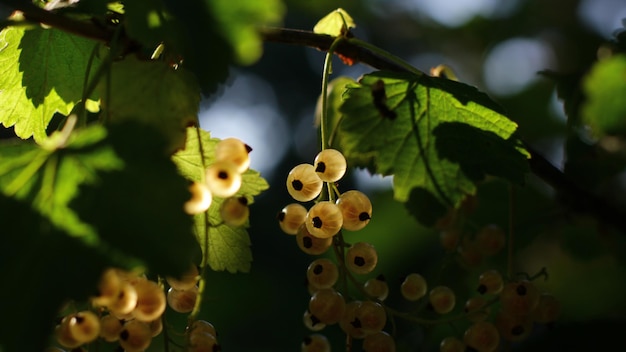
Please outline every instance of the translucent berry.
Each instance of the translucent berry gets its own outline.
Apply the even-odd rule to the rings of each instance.
[[[304,224],[307,212],[305,207],[298,203],[291,203],[283,208],[278,214],[277,217],[280,226],[283,232],[290,235],[294,235],[297,234],[299,226]]]
[[[198,266],[191,264],[187,272],[183,273],[181,277],[179,278],[168,276],[166,278],[167,283],[172,287],[178,290],[185,290],[190,289],[196,285],[199,279],[199,275]]]
[[[226,225],[234,227],[238,227],[244,225],[248,221],[249,213],[248,201],[246,197],[240,196],[235,196],[227,198],[223,201],[220,207],[220,215],[222,219]]]
[[[123,330],[123,320],[118,319],[114,316],[109,314],[104,316],[100,318],[100,331],[99,336],[104,340],[108,342],[113,342],[118,340],[120,332]]]
[[[497,328],[492,323],[485,321],[481,321],[473,324],[465,331],[463,339],[465,344],[469,347],[480,352],[495,352],[499,344],[500,338]]]
[[[318,334],[311,334],[303,339],[301,346],[301,352],[330,352],[331,350],[330,344],[328,340],[324,335]]]
[[[91,298],[91,302],[96,306],[107,306],[116,301],[121,289],[122,282],[115,269],[110,268],[104,271],[101,276],[98,286],[98,295]]]
[[[506,235],[504,231],[498,226],[494,224],[491,224],[484,227],[478,231],[474,240],[476,244],[477,249],[484,255],[490,256],[498,253],[504,247],[506,239]]]
[[[523,316],[530,315],[539,303],[540,297],[540,292],[532,282],[525,280],[512,282],[505,285],[500,294],[500,298],[501,308],[503,312],[516,316]]]
[[[487,306],[487,300],[482,296],[478,296],[470,298],[466,301],[465,307],[465,311],[469,320],[473,322],[481,321],[486,320],[489,314],[489,310]]]
[[[337,267],[335,263],[330,260],[326,258],[315,259],[308,267],[307,272],[307,279],[310,285],[317,289],[322,289],[331,288],[336,282],[339,276],[339,272]]]
[[[305,224],[301,224],[296,235],[296,240],[299,248],[304,252],[310,255],[320,255],[324,253],[328,250],[332,244],[333,237],[323,238],[319,238],[314,236],[309,233]]]
[[[296,200],[302,202],[310,201],[316,198],[321,192],[323,185],[323,181],[319,178],[314,169],[313,165],[307,164],[301,164],[294,167],[289,173],[286,182],[287,189],[290,195]]]
[[[429,296],[429,300],[430,304],[435,312],[439,314],[446,314],[450,312],[454,309],[456,301],[456,297],[453,290],[446,286],[436,286],[430,291]]]
[[[336,202],[337,206],[340,208],[343,218],[343,228],[347,230],[354,231],[364,228],[370,221],[372,214],[372,205],[368,197],[364,193],[354,190],[343,192]]]
[[[202,213],[208,210],[212,202],[212,196],[211,192],[206,184],[198,182],[194,182],[189,186],[189,190],[191,194],[191,198],[184,204],[184,209],[187,214],[193,215]]]
[[[368,295],[377,299],[383,301],[387,298],[389,291],[389,287],[383,275],[379,275],[379,276],[375,278],[371,278],[366,281],[364,285],[364,290]]]
[[[123,316],[129,314],[136,308],[138,296],[134,286],[128,282],[124,281],[120,284],[120,289],[115,299],[107,305],[107,307],[111,313],[117,316]]]
[[[347,163],[345,158],[342,153],[334,149],[324,149],[316,157],[314,163],[315,171],[320,179],[326,182],[336,182],[344,176],[347,168]]]
[[[366,274],[372,272],[376,267],[378,260],[378,256],[374,246],[365,242],[357,242],[348,248],[345,259],[346,267],[352,272],[358,274]]]
[[[384,307],[380,304],[373,301],[364,301],[355,309],[355,320],[351,323],[367,334],[371,334],[379,332],[385,327],[387,316]]]
[[[553,322],[557,320],[560,314],[561,308],[560,303],[556,297],[548,293],[544,293],[540,295],[539,302],[537,306],[533,311],[532,316],[535,322],[544,324]]]
[[[477,290],[480,294],[499,294],[502,290],[504,286],[503,276],[496,270],[488,270],[479,275],[479,284]]]
[[[239,173],[243,173],[249,168],[250,162],[249,153],[252,149],[247,144],[236,138],[227,138],[218,142],[215,148],[215,156],[217,161],[227,161],[233,163]]]
[[[533,322],[531,316],[517,316],[511,315],[501,310],[497,315],[494,323],[499,332],[501,338],[512,342],[516,342],[524,340],[531,334],[533,327]]]
[[[307,309],[303,315],[303,322],[306,328],[307,327],[309,330],[314,331],[319,331],[325,328],[326,324],[322,323],[319,318],[318,318],[314,315]]]
[[[379,332],[372,334],[366,336],[363,341],[363,352],[395,352],[396,350],[395,340],[387,333],[383,331],[379,331]]]
[[[233,196],[240,188],[242,181],[241,175],[232,163],[225,161],[217,161],[206,169],[206,183],[209,189],[214,196],[222,198],[227,198]]]
[[[144,322],[150,322],[159,318],[165,310],[166,306],[166,299],[165,294],[156,282],[144,279],[137,282],[133,285],[137,293],[137,304],[135,308],[132,312],[133,316],[138,320]]]
[[[311,298],[309,302],[309,310],[313,316],[315,316],[321,322],[327,325],[338,323],[343,315],[345,307],[345,302],[343,296],[338,292],[333,289],[320,289]]]
[[[217,337],[217,333],[215,327],[210,322],[203,320],[196,320],[189,326],[188,330],[190,334],[201,332],[205,332]]]
[[[412,273],[407,275],[401,285],[401,293],[404,298],[410,301],[416,301],[425,296],[427,291],[427,283],[425,279],[420,274],[416,273]]]
[[[445,230],[440,232],[440,241],[443,248],[448,251],[451,252],[456,250],[458,246],[460,239],[460,230],[453,228]]]
[[[361,327],[361,323],[356,317],[356,311],[360,306],[364,302],[356,300],[348,302],[345,307],[344,313],[339,323],[340,328],[348,335],[356,339],[363,339],[366,335]]]
[[[100,328],[100,320],[92,311],[82,311],[77,313],[67,316],[68,322],[67,321],[69,333],[77,342],[86,343],[93,341],[99,336]]]
[[[119,335],[119,343],[121,347],[125,349],[126,352],[138,352],[146,350],[149,346],[151,344],[152,336],[149,325],[147,323],[136,320],[130,320],[125,323],[123,329]]]
[[[78,347],[84,343],[75,339],[70,332],[68,324],[68,319],[64,319],[61,323],[55,327],[55,337],[57,341],[61,346],[69,348],[74,348]]]
[[[197,332],[189,335],[189,345],[186,351],[189,352],[216,352],[221,350],[220,346],[217,341],[217,339],[214,335],[204,332]]]
[[[310,234],[319,238],[328,238],[337,234],[341,228],[343,221],[342,215],[340,209],[336,204],[326,201],[321,201],[311,207],[308,212],[305,220],[305,224]]]
[[[442,352],[464,352],[466,351],[466,347],[464,343],[456,337],[450,336],[443,339],[440,344],[440,348],[439,351]]]
[[[167,302],[170,307],[175,311],[181,313],[188,313],[192,311],[195,305],[198,293],[198,286],[193,286],[192,288],[184,290],[178,290],[173,288],[173,287],[168,290],[167,297]]]
[[[160,318],[148,323],[151,332],[151,336],[154,337],[158,336],[163,330],[163,322],[162,318]]]

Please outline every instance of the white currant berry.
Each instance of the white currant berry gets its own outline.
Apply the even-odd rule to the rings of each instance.
[[[250,164],[249,152],[253,150],[246,144],[237,138],[227,138],[218,142],[215,148],[215,156],[217,161],[229,161],[235,165],[239,173],[243,173],[249,168]]]
[[[373,334],[382,330],[386,323],[387,316],[384,307],[379,303],[372,301],[364,301],[355,309],[355,319],[352,324],[361,329],[367,334]]]
[[[491,269],[484,272],[479,276],[479,284],[477,290],[480,294],[499,294],[502,290],[504,286],[504,281],[502,275],[496,270]]]
[[[305,220],[305,224],[310,234],[319,238],[325,238],[332,237],[338,233],[343,223],[343,219],[339,207],[334,203],[327,201],[321,201],[311,207],[308,212]]]
[[[92,311],[82,311],[77,313],[67,316],[68,322],[68,330],[74,339],[82,343],[87,343],[93,341],[99,336],[100,330],[100,320]]]
[[[377,252],[374,246],[365,242],[357,242],[348,248],[345,261],[347,269],[356,274],[367,274],[374,270],[377,264],[378,259]]]
[[[193,287],[185,290],[179,290],[172,288],[169,289],[167,295],[167,302],[170,307],[175,311],[181,313],[188,313],[192,311],[195,305],[198,293],[198,286]]]
[[[500,337],[497,328],[492,323],[485,321],[479,321],[470,326],[465,332],[464,335],[463,340],[466,346],[470,347],[479,352],[492,352],[496,350],[500,341]]]
[[[291,203],[286,206],[278,213],[277,218],[279,225],[283,232],[290,235],[296,235],[300,226],[305,222],[307,212],[306,208],[302,205],[298,203]]]
[[[113,342],[118,340],[120,332],[123,330],[123,321],[119,319],[114,316],[109,314],[101,317],[100,320],[100,331],[99,336],[104,340],[108,342]]]
[[[330,352],[331,350],[330,344],[328,340],[324,335],[318,334],[311,334],[303,339],[301,346],[301,352]]]
[[[314,315],[307,309],[304,313],[303,316],[303,323],[309,330],[314,331],[320,331],[326,327],[326,324],[321,322],[319,318],[318,318]]]
[[[489,315],[489,309],[487,306],[487,300],[482,296],[478,296],[470,298],[466,301],[465,307],[465,311],[469,320],[473,322],[482,321],[487,319]]]
[[[311,201],[319,195],[323,186],[323,182],[314,171],[313,165],[309,164],[299,164],[290,171],[287,177],[286,184],[289,194],[296,200],[302,202]]]
[[[504,247],[506,240],[506,235],[503,229],[497,225],[491,224],[484,227],[478,231],[474,240],[476,244],[477,249],[484,255],[490,256],[498,253]]]
[[[429,300],[430,304],[434,311],[440,314],[446,314],[450,312],[454,309],[456,301],[456,297],[453,290],[446,286],[436,286],[430,291],[429,296]]]
[[[320,255],[324,253],[328,250],[332,244],[333,239],[332,237],[324,238],[319,238],[314,236],[309,233],[305,224],[302,224],[299,228],[296,237],[297,244],[300,249],[304,252],[310,255]]]
[[[356,317],[356,311],[360,306],[364,302],[356,300],[348,302],[345,307],[344,313],[339,323],[340,328],[348,335],[353,338],[358,339],[365,338],[366,334],[361,327],[360,321]]]
[[[197,265],[191,264],[188,270],[184,273],[178,278],[170,276],[166,276],[166,280],[169,285],[174,288],[178,290],[185,290],[190,289],[196,285],[200,277],[199,272]]]
[[[220,215],[225,224],[232,227],[237,227],[242,226],[248,221],[249,213],[248,201],[246,197],[242,196],[235,196],[227,198],[223,201],[220,207]]]
[[[162,318],[160,318],[155,320],[148,323],[151,333],[151,335],[153,338],[159,335],[163,330],[163,322]]]
[[[366,281],[363,287],[365,292],[369,295],[383,302],[387,298],[389,291],[389,287],[383,275],[379,275],[379,276],[375,278],[371,278]]]
[[[74,348],[78,347],[84,343],[75,339],[72,335],[69,330],[68,319],[64,319],[61,323],[55,327],[55,337],[57,342],[62,346],[68,348]]]
[[[395,340],[388,333],[384,331],[379,331],[379,332],[372,334],[366,336],[363,341],[363,352],[396,352],[396,347]]]
[[[206,184],[213,195],[217,197],[226,198],[233,196],[240,189],[242,181],[242,177],[235,166],[235,165],[227,161],[217,161],[206,169]]]
[[[190,334],[204,332],[208,333],[214,336],[218,336],[215,327],[210,322],[203,320],[195,320],[188,328],[189,335]]]
[[[440,348],[439,351],[442,352],[464,352],[466,351],[466,347],[464,343],[456,337],[450,336],[443,339],[440,344]]]
[[[332,289],[321,289],[314,293],[309,302],[309,310],[313,316],[315,316],[321,322],[328,325],[337,323],[342,318],[345,307],[345,301],[342,295],[338,292],[331,288]]]
[[[136,308],[138,296],[134,286],[127,281],[123,281],[120,286],[119,292],[115,299],[110,303],[107,306],[110,312],[118,317],[118,318],[126,315],[132,312]]]
[[[530,315],[539,303],[541,294],[537,287],[531,282],[527,280],[521,280],[519,281],[507,283],[503,288],[499,296],[502,311],[515,316],[525,316]]]
[[[165,294],[161,288],[156,282],[145,279],[137,281],[133,286],[137,292],[137,304],[132,313],[137,320],[144,322],[150,322],[160,317],[166,309],[166,299]]]
[[[193,215],[202,213],[208,210],[212,202],[212,195],[207,185],[203,183],[199,182],[194,182],[189,186],[189,190],[191,194],[191,198],[184,204],[184,209],[187,214]]]
[[[115,269],[110,268],[104,271],[101,276],[98,285],[98,295],[91,298],[92,304],[96,306],[107,306],[116,301],[121,289],[122,282]]]
[[[412,273],[407,275],[401,285],[401,293],[404,298],[410,301],[416,301],[425,296],[427,291],[427,283],[423,276],[417,273]]]
[[[142,322],[138,320],[132,320],[125,322],[123,330],[119,333],[119,342],[121,347],[125,349],[126,352],[141,352],[145,350],[150,346],[152,339],[152,334],[148,323]]]
[[[501,310],[496,316],[494,324],[498,330],[501,338],[512,342],[516,342],[524,340],[529,337],[533,329],[533,320],[530,315],[524,316],[517,316],[509,314]]]
[[[189,352],[216,352],[221,350],[219,345],[215,336],[206,332],[197,332],[189,336],[189,345],[186,351]]]
[[[347,163],[345,158],[340,151],[333,149],[326,149],[318,153],[314,161],[315,172],[316,172],[320,179],[326,182],[336,182],[344,176],[347,168]]]
[[[368,197],[362,192],[354,190],[345,192],[337,199],[336,204],[340,208],[343,218],[343,228],[347,230],[354,231],[364,228],[370,221],[372,214],[372,205]]]
[[[330,260],[326,258],[317,259],[310,263],[307,270],[307,277],[308,283],[316,289],[322,289],[331,288],[337,281],[339,276],[339,272],[337,267],[335,263]]]

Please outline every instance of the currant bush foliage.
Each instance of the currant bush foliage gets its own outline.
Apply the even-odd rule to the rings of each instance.
[[[76,103],[82,98],[85,76],[96,42],[54,29],[45,29],[38,26],[6,27],[0,34],[0,60],[2,71],[0,78],[0,95],[2,103],[0,107],[0,123],[7,127],[14,126],[16,135],[25,139],[33,136],[38,143],[46,139],[46,130],[55,113],[68,115]],[[91,66],[95,67],[99,66],[99,59],[95,55],[91,61]]]
[[[339,149],[343,150],[351,165],[368,168],[371,172],[386,175],[394,175],[394,194],[396,199],[407,204],[413,215],[426,224],[432,224],[448,207],[457,207],[465,196],[476,192],[476,182],[483,180],[487,175],[498,176],[519,184],[523,183],[528,167],[526,160],[528,156],[515,132],[517,125],[502,114],[502,110],[483,93],[470,86],[454,81],[423,75],[377,72],[363,76],[357,84],[346,84],[338,110],[341,117],[336,118]]]

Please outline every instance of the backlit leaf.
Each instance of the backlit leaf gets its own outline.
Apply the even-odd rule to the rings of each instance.
[[[73,107],[82,97],[84,79],[90,58],[96,42],[57,30],[22,26],[4,28],[0,34],[0,123],[7,127],[14,126],[16,135],[25,139],[33,136],[36,141],[43,141],[46,136],[46,129],[56,111],[65,115],[69,114]],[[92,73],[99,66],[99,60],[94,56],[92,64]]]
[[[407,202],[407,206],[420,221],[430,224],[449,207],[456,207],[466,195],[475,193],[475,184],[487,175],[499,176],[516,183],[523,183],[528,166],[526,160],[528,155],[515,135],[516,124],[501,114],[501,109],[484,94],[469,86],[453,81],[421,75],[377,72],[363,77],[358,84],[348,85],[340,110],[343,115],[339,128],[342,135],[340,147],[352,166],[367,167],[370,171],[385,175],[394,175],[394,193],[397,200]]]
[[[324,17],[320,20],[316,24],[313,29],[314,33],[321,34],[326,34],[335,37],[345,35],[351,28],[355,28],[356,24],[352,18],[346,11],[341,8],[338,8]]]
[[[583,89],[587,99],[582,108],[583,120],[590,125],[595,133],[600,135],[605,134],[613,134],[626,135],[626,93],[626,55],[616,55],[608,59],[603,60],[595,64],[588,76],[583,80]]]
[[[230,272],[248,272],[252,259],[249,236],[245,226],[233,227],[223,224],[219,212],[220,206],[224,199],[217,197],[213,197],[213,201],[207,213],[194,215],[195,231],[206,258],[206,263],[214,270],[226,270]],[[181,174],[190,180],[201,182],[204,178],[205,168],[215,162],[214,152],[219,139],[211,138],[208,132],[190,126],[187,130],[187,142],[185,149],[176,153],[173,158]],[[242,186],[236,195],[246,197],[249,205],[253,203],[253,197],[259,194],[268,188],[268,184],[257,171],[248,169],[242,176]]]

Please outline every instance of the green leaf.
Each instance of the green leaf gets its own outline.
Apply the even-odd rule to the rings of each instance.
[[[595,64],[589,74],[583,81],[583,89],[587,99],[582,108],[583,120],[590,125],[594,132],[599,135],[607,134],[614,135],[626,135],[626,91],[626,55],[616,55],[608,59],[603,60]]]
[[[152,126],[161,132],[168,141],[171,151],[184,147],[185,127],[196,122],[200,99],[200,90],[194,76],[184,68],[174,69],[164,62],[158,61],[141,61],[131,58],[112,64],[110,81],[104,79],[98,87],[99,94],[103,97],[102,104],[105,109],[106,120],[113,123],[129,120],[139,121]]]
[[[117,158],[112,148],[102,142],[106,136],[106,130],[101,126],[94,126],[74,132],[63,147],[50,150],[41,147],[33,143],[13,141],[4,143],[0,149],[0,192],[28,202],[58,227],[89,242],[98,241],[92,228],[79,220],[74,212],[68,207],[68,203],[76,196],[80,185],[96,183],[100,171],[120,169],[124,164]]]
[[[178,172],[165,149],[168,143],[157,130],[150,126],[135,122],[129,121],[109,126],[106,141],[112,146],[119,158],[123,160],[125,167],[121,169],[99,173],[99,183],[81,186],[79,195],[70,203],[70,207],[77,213],[82,220],[92,225],[96,230],[102,242],[126,255],[139,259],[146,265],[148,270],[158,274],[178,276],[187,270],[192,262],[198,262],[200,250],[193,233],[193,220],[184,211],[183,205],[189,198],[188,183]]]
[[[219,212],[220,206],[224,199],[215,196],[207,213],[199,214],[194,216],[195,231],[206,258],[206,263],[214,270],[226,270],[230,272],[249,272],[252,259],[250,248],[250,240],[245,226],[239,227],[233,227],[223,224]],[[174,155],[173,159],[182,175],[190,180],[199,182],[203,181],[206,168],[215,162],[214,152],[219,139],[211,138],[209,132],[190,126],[187,130],[187,142],[185,148]],[[249,205],[253,202],[252,198],[268,188],[268,184],[257,171],[248,169],[242,176],[242,186],[236,195],[247,197]]]
[[[79,37],[54,29],[44,29],[40,27],[29,28],[25,27],[8,27],[0,32],[0,95],[0,122],[7,127],[15,126],[15,133],[20,137],[25,139],[33,136],[37,142],[45,140],[47,127],[56,111],[66,116],[82,97],[84,80],[92,51],[97,44],[93,41]],[[92,73],[100,62],[94,56],[92,64]]]
[[[229,44],[233,51],[235,60],[238,64],[245,65],[249,65],[257,61],[262,55],[263,43],[259,31],[259,26],[274,26],[279,25],[285,12],[285,8],[280,0],[266,0],[262,1],[254,0],[240,0],[236,1],[226,0],[205,0],[207,5],[210,9],[220,34]]]
[[[105,252],[96,247],[89,246],[85,242],[71,236],[55,227],[28,204],[0,194],[0,214],[4,220],[0,234],[0,246],[3,250],[0,260],[0,276],[5,284],[0,292],[0,310],[4,316],[11,318],[0,331],[0,345],[7,351],[43,351],[51,343],[47,338],[50,334],[58,317],[61,306],[69,300],[83,301],[96,290],[96,285],[101,273],[111,263]]]
[[[501,114],[501,109],[484,94],[472,87],[458,82],[423,75],[377,72],[363,77],[358,85],[348,85],[340,111],[344,115],[338,127],[342,142],[338,147],[343,151],[352,166],[366,167],[373,172],[385,175],[394,175],[394,197],[401,202],[408,202],[407,206],[418,219],[426,224],[430,224],[448,207],[457,207],[467,194],[475,194],[476,188],[475,183],[490,175],[502,177],[516,183],[523,183],[528,168],[527,161],[528,153],[521,147],[521,143],[515,136],[516,124]]]
[[[341,8],[338,8],[332,12],[327,15],[317,22],[313,29],[314,33],[321,34],[326,34],[335,37],[345,35],[351,28],[355,28],[356,24],[352,18],[346,11]]]

